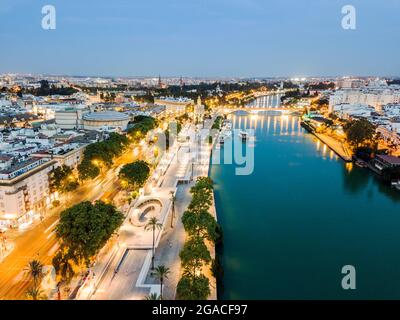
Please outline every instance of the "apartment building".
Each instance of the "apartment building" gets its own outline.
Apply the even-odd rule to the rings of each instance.
[[[36,158],[32,157],[27,160],[14,164],[4,169],[0,170],[0,227],[5,228],[18,227],[32,220],[33,218],[44,214],[44,210],[50,205],[53,199],[54,195],[50,195],[49,190],[49,184],[48,173],[57,165],[57,161],[41,158]]]

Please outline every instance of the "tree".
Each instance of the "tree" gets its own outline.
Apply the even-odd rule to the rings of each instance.
[[[49,179],[50,189],[53,191],[59,191],[62,193],[68,192],[76,190],[79,184],[73,174],[72,168],[65,165],[62,165],[52,170],[49,175]]]
[[[196,236],[213,241],[217,240],[217,235],[216,231],[217,227],[217,223],[215,219],[207,210],[202,210],[196,213],[189,211],[185,211],[182,217],[182,222],[184,226],[186,232],[191,236]]]
[[[349,122],[345,124],[343,128],[346,133],[348,142],[356,148],[356,149],[363,145],[365,145],[367,141],[373,140],[375,133],[375,126],[365,119],[360,119],[358,120],[354,120]]]
[[[135,125],[132,127],[128,129],[128,134],[134,141],[138,141],[144,137],[149,131],[154,129],[157,125],[157,121],[154,118],[146,116],[136,116],[134,120]]]
[[[160,282],[160,300],[163,300],[163,284],[165,279],[168,279],[168,275],[170,274],[170,269],[164,266],[165,265],[159,265],[155,270],[155,275]]]
[[[37,288],[41,281],[43,277],[43,265],[40,261],[36,260],[31,260],[28,264],[27,272],[33,280],[34,284],[34,288]]]
[[[162,229],[162,225],[156,217],[151,217],[148,222],[145,226],[145,230],[148,231],[148,230],[152,230],[153,234],[152,235],[152,266],[151,268],[153,271],[154,267],[155,247],[155,233],[156,229],[160,230]]]
[[[116,209],[112,204],[107,204],[101,201],[97,201],[93,204],[87,201],[73,206],[61,212],[59,223],[56,228],[56,235],[61,244],[60,248],[69,260],[73,260],[80,263],[83,262],[88,265],[92,257],[96,255],[122,223],[124,218],[123,214]]]
[[[78,166],[79,178],[80,180],[93,179],[97,177],[100,173],[100,168],[92,163],[91,161],[84,158],[80,164]]]
[[[146,296],[145,296],[144,300],[160,300],[160,296],[155,293],[152,293],[150,294]]]
[[[209,279],[203,275],[200,275],[196,277],[191,277],[184,275],[178,283],[177,288],[177,300],[206,300],[210,294]]]
[[[185,243],[183,248],[180,253],[181,263],[185,271],[185,273],[193,277],[197,276],[197,272],[201,270],[203,266],[208,264],[211,260],[211,256],[204,241],[201,237],[192,237]]]
[[[79,262],[67,249],[65,250],[59,250],[52,260],[52,263],[55,269],[56,273],[61,279],[61,280],[67,282],[65,283],[69,283],[72,279],[75,274],[75,271],[73,267],[72,262],[76,264],[76,265],[80,263]]]
[[[121,169],[119,174],[119,178],[127,182],[129,186],[136,190],[140,188],[144,185],[150,174],[150,168],[146,161],[139,160],[132,163],[124,165]]]
[[[212,191],[213,189],[213,185],[214,183],[212,179],[208,177],[198,177],[196,181],[196,183],[194,187],[192,187],[192,193],[196,191],[196,190],[200,191],[201,190],[205,190]]]
[[[188,207],[188,210],[191,211],[196,214],[201,212],[202,211],[207,211],[210,207],[212,203],[212,199],[211,192],[204,190],[204,192],[197,192],[193,194],[192,200]]]
[[[26,293],[26,298],[29,300],[45,300],[46,298],[46,297],[43,293],[43,291],[39,288],[33,287],[29,289],[28,289]]]

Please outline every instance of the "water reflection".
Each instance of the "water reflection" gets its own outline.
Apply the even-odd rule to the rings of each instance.
[[[243,111],[239,111],[232,114],[228,117],[232,122],[234,128],[251,129],[255,129],[258,134],[262,132],[267,135],[284,136],[299,136],[304,135],[305,131],[301,126],[299,117],[285,115],[277,116],[275,113],[265,112],[250,115]],[[345,190],[355,194],[366,190],[370,183],[371,177],[373,177],[378,186],[379,192],[383,193],[391,199],[400,203],[400,193],[382,182],[373,174],[367,170],[356,167],[353,163],[347,163],[343,162],[342,170],[343,178],[343,186]],[[328,161],[343,161],[331,149],[317,138],[312,135],[312,140],[314,144],[316,152],[320,154],[322,159]],[[369,197],[372,197],[370,190]]]
[[[344,165],[342,171],[344,179],[343,180],[343,185],[344,189],[354,194],[358,193],[364,190],[368,185],[370,178],[370,174],[364,170],[359,168],[352,165],[351,169],[349,171],[349,167],[348,165]]]

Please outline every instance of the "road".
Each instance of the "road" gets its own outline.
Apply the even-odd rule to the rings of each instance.
[[[86,182],[80,188],[70,195],[66,205],[62,205],[58,208],[53,209],[49,211],[45,220],[37,223],[24,232],[14,231],[7,233],[7,238],[12,240],[15,246],[14,250],[0,264],[0,299],[24,299],[26,291],[32,282],[25,271],[29,262],[33,259],[38,259],[44,265],[50,265],[53,256],[58,247],[58,244],[53,231],[58,221],[60,213],[68,206],[84,201],[94,201],[101,198],[107,191],[114,190],[120,190],[117,174],[117,169],[122,165],[133,161],[143,156],[144,152],[142,149],[135,152],[130,147],[129,150],[115,160],[113,166],[106,172],[102,175],[91,181]]]

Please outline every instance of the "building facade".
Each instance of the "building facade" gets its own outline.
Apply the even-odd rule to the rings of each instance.
[[[5,169],[0,171],[0,227],[5,228],[15,228],[31,221],[36,217],[43,215],[45,210],[51,203],[53,199],[49,191],[49,173],[57,163],[55,160],[51,160],[39,158],[31,158],[31,159]]]

